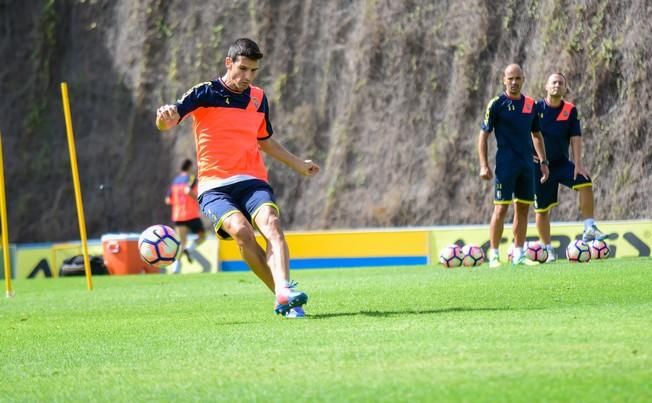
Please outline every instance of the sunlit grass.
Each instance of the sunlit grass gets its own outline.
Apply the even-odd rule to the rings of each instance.
[[[294,271],[294,276],[310,296],[307,320],[285,320],[273,315],[273,298],[251,273],[162,276],[94,277],[95,291],[86,291],[84,278],[24,280],[15,282],[16,298],[0,301],[0,401],[443,401],[643,401],[652,399],[652,259],[617,259],[583,265],[563,263],[536,267],[491,269],[486,266],[472,270],[435,267]]]

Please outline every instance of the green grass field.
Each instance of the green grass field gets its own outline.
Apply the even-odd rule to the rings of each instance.
[[[652,401],[652,258],[610,260],[588,264],[559,263],[535,267],[490,269],[486,265],[475,270],[433,267],[296,271],[292,275],[310,295],[307,320],[285,320],[272,314],[273,298],[250,272],[173,276],[94,277],[95,291],[87,292],[84,278],[15,281],[16,298],[0,300],[0,401],[466,401],[470,402],[535,401],[606,401],[629,402]]]

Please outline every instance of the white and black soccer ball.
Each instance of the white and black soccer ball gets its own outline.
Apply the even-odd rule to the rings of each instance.
[[[607,259],[610,255],[611,252],[609,247],[605,241],[601,240],[594,240],[589,243],[590,252],[591,256],[591,259]]]
[[[147,263],[156,267],[164,267],[170,265],[175,261],[180,248],[180,243],[174,230],[166,225],[154,225],[143,231],[138,240],[138,248],[141,258]]]
[[[462,264],[467,267],[480,266],[485,260],[485,256],[484,252],[481,247],[474,245],[471,244],[463,246],[461,250],[463,258],[462,259]]]
[[[541,263],[545,263],[548,258],[548,252],[544,244],[539,241],[531,241],[526,243],[524,252],[527,259]]]
[[[591,258],[591,253],[588,245],[584,241],[580,240],[576,240],[569,244],[566,250],[566,257],[570,262],[579,263],[589,262]]]
[[[440,263],[446,267],[451,268],[455,267],[459,267],[462,263],[463,258],[462,249],[457,245],[453,244],[447,246],[441,250],[439,257]]]

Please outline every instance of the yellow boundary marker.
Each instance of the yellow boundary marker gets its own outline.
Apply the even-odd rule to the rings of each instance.
[[[15,295],[11,283],[11,271],[10,258],[9,241],[7,215],[6,200],[4,172],[4,166],[2,144],[2,134],[0,131],[0,210],[2,239],[2,245],[4,269],[5,285],[7,299]]]
[[[82,246],[82,251],[88,290],[93,290],[92,275],[90,268],[90,263],[85,222],[84,214],[78,170],[77,161],[70,109],[67,82],[61,82],[61,91],[65,120],[67,135],[72,174],[73,178],[77,212],[80,233]]]

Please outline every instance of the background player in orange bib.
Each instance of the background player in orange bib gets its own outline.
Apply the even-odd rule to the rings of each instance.
[[[300,159],[272,138],[273,130],[269,117],[268,102],[263,90],[252,85],[259,68],[259,61],[263,56],[257,44],[248,38],[239,38],[230,46],[225,61],[226,73],[220,78],[194,86],[174,104],[161,106],[157,111],[156,123],[159,130],[169,130],[187,116],[192,116],[197,155],[199,202],[203,212],[212,220],[216,234],[223,239],[235,239],[243,258],[250,268],[276,296],[275,312],[289,318],[305,316],[302,306],[308,301],[307,294],[295,289],[296,283],[289,280],[289,252],[279,217],[279,211],[268,178],[261,151],[283,163],[302,175],[312,176],[319,172],[319,166],[310,160]],[[262,249],[255,240],[255,227],[266,240],[266,250]]]
[[[189,262],[193,262],[193,253],[204,268],[204,272],[208,270],[209,266],[201,256],[196,255],[195,250],[205,239],[205,230],[201,218],[200,208],[197,199],[197,181],[195,175],[191,174],[192,162],[190,159],[185,159],[182,164],[179,172],[172,182],[165,198],[165,203],[171,206],[171,219],[174,223],[175,227],[175,231],[179,238],[181,251],[187,258]],[[176,274],[180,273],[182,267],[181,260],[179,257],[176,262],[172,265],[172,272]],[[192,244],[186,247],[187,239],[188,232],[198,235]]]

